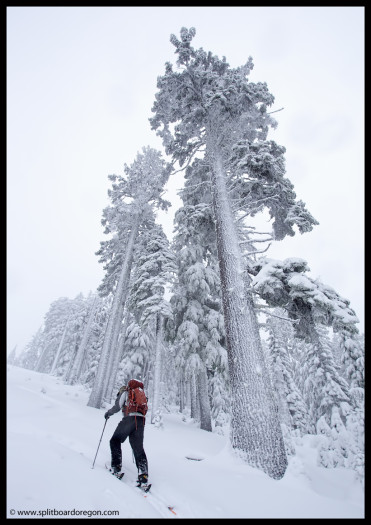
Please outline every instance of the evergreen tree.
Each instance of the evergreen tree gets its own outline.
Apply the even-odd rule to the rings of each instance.
[[[152,213],[155,205],[166,209],[169,203],[162,199],[163,188],[169,176],[169,171],[159,152],[151,148],[143,148],[143,152],[139,153],[131,166],[125,165],[125,177],[114,175],[110,176],[112,183],[112,188],[109,192],[112,205],[104,210],[103,224],[106,228],[105,233],[113,235],[110,240],[101,244],[101,249],[97,252],[101,257],[99,262],[104,262],[107,272],[103,282],[99,288],[102,295],[113,293],[112,307],[107,326],[94,385],[88,402],[89,406],[99,408],[102,404],[113,362],[119,349],[118,341],[122,326],[123,313],[127,297],[135,245],[141,227]]]
[[[280,239],[294,234],[293,225],[297,225],[300,232],[309,231],[316,222],[306,210],[302,201],[297,202],[291,183],[283,177],[283,149],[266,140],[269,127],[276,124],[266,111],[274,101],[265,84],[248,82],[247,77],[253,66],[251,58],[243,67],[231,68],[225,60],[203,50],[196,50],[190,45],[196,30],[182,28],[179,41],[173,34],[170,39],[176,49],[178,70],[174,72],[171,64],[167,62],[165,74],[158,79],[158,91],[153,108],[155,115],[151,120],[152,127],[162,137],[166,152],[182,165],[192,159],[201,148],[205,149],[203,160],[208,165],[212,185],[217,244],[231,388],[232,404],[231,439],[234,448],[243,452],[249,463],[263,470],[275,479],[280,479],[286,470],[287,460],[274,397],[270,387],[269,374],[264,358],[256,316],[240,247],[236,225],[238,210],[235,205],[237,188],[232,169],[240,167],[238,176],[247,184],[242,184],[240,197],[243,207],[249,205],[246,216],[252,216],[260,208],[258,200],[264,198],[262,206],[267,207],[274,220],[273,227],[275,238]],[[233,183],[236,189],[231,203],[230,189]],[[246,191],[250,192],[252,197],[243,202]]]
[[[347,416],[346,427],[349,437],[347,443],[348,447],[347,454],[346,467],[353,469],[356,473],[357,479],[364,483],[365,448],[365,436],[364,413],[364,408],[362,403],[357,403]]]
[[[323,435],[323,439],[318,458],[320,464],[327,467],[346,466],[353,468],[361,480],[363,473],[364,454],[363,449],[363,382],[364,364],[356,324],[358,320],[348,301],[337,294],[334,289],[304,274],[308,269],[307,263],[301,259],[292,258],[282,261],[262,258],[250,266],[255,275],[252,285],[261,298],[265,300],[269,306],[280,305],[294,322],[293,324],[295,336],[302,340],[302,344],[295,343],[297,363],[293,368],[294,381],[301,391],[309,408],[310,419],[307,430]],[[326,326],[331,327],[335,334],[339,348],[333,349]]]
[[[80,341],[70,360],[70,365],[66,371],[65,380],[66,384],[74,384],[79,381],[84,361],[87,351],[87,346],[92,334],[92,327],[98,304],[98,297],[94,295],[87,299],[85,307],[85,313],[86,311],[83,333]]]
[[[44,344],[43,340],[44,336],[43,327],[40,327],[34,335],[21,353],[19,357],[19,366],[31,370],[35,370],[41,354]]]
[[[221,310],[220,285],[217,264],[215,222],[210,200],[211,196],[209,174],[201,162],[196,162],[187,168],[184,187],[180,194],[184,204],[175,214],[175,235],[173,245],[177,258],[177,278],[173,288],[172,304],[174,311],[174,321],[170,327],[169,336],[177,342],[178,351],[182,353],[182,365],[187,371],[185,378],[190,381],[192,388],[192,400],[200,399],[200,411],[201,429],[212,431],[211,411],[215,418],[227,404],[219,398],[215,407],[210,407],[210,389],[208,385],[208,370],[213,369],[213,375],[223,373],[216,363],[226,359],[226,352],[222,345],[225,339],[223,318]],[[192,415],[199,414],[194,402],[192,406]],[[198,396],[196,396],[194,390],[196,383],[198,384]],[[220,378],[215,378],[214,383],[216,387]]]
[[[144,375],[144,371],[148,368],[148,362],[150,358],[151,339],[148,333],[135,321],[134,317],[131,313],[128,322],[128,326],[126,331],[123,335],[124,340],[123,345],[124,348],[122,358],[119,364],[119,367],[116,379],[116,388],[118,388],[129,381],[132,378],[136,378],[142,380],[146,387],[148,384],[147,379]]]
[[[16,365],[18,361],[17,357],[16,352],[17,345],[15,345],[15,346],[8,356],[7,359],[7,363],[11,365]]]
[[[162,381],[163,344],[164,344],[163,328],[168,319],[172,317],[172,311],[169,303],[165,298],[166,287],[171,281],[176,268],[173,254],[169,247],[169,243],[161,227],[154,222],[148,222],[148,229],[141,236],[139,247],[139,253],[135,264],[136,268],[129,300],[129,308],[133,313],[137,321],[149,335],[154,350],[152,359],[153,365],[153,378],[152,421],[157,411],[161,411],[160,402],[160,385]]]
[[[65,376],[72,364],[73,359],[77,352],[82,336],[86,322],[87,308],[87,302],[82,293],[81,293],[76,296],[77,297],[69,302],[71,306],[69,315],[65,322],[65,326],[56,352],[54,358],[50,373],[60,376]]]
[[[364,346],[359,334],[355,334],[347,330],[343,330],[339,333],[341,357],[341,362],[343,366],[345,375],[349,383],[351,389],[364,389]]]
[[[305,260],[298,258],[288,258],[283,261],[261,257],[259,260],[251,264],[249,270],[254,276],[251,285],[255,292],[270,306],[284,308],[290,318],[295,321],[293,325],[295,329],[296,336],[310,342],[317,339],[317,325],[330,326],[336,332],[346,332],[350,335],[359,333],[356,325],[359,321],[348,300],[343,298],[331,287],[323,283],[318,279],[313,279],[305,274],[309,269],[308,264]]]
[[[56,356],[64,341],[66,325],[72,313],[72,301],[66,297],[62,297],[51,303],[50,307],[45,316],[44,325],[43,347],[35,367],[36,372],[50,373]]]
[[[112,302],[112,296],[105,297],[97,297],[98,301],[97,308],[92,323],[88,347],[82,363],[80,377],[79,381],[91,388],[93,387],[103,343]]]
[[[294,331],[291,323],[282,319],[284,315],[284,311],[280,309],[275,309],[273,316],[269,317],[266,324],[269,334],[268,344],[272,373],[272,382],[277,393],[278,399],[278,406],[281,414],[280,421],[286,424],[288,428],[299,432],[299,436],[307,433],[309,428],[308,413],[308,408],[305,403],[302,395],[294,379],[292,351],[292,346],[295,344],[294,339]]]
[[[307,344],[306,357],[306,362],[304,366],[303,374],[306,378],[304,382],[304,392],[309,409],[310,415],[315,424],[323,417],[330,426],[334,413],[334,407],[345,422],[350,409],[350,397],[347,383],[340,375],[333,356],[329,337],[326,328],[319,326],[317,328],[317,338]]]

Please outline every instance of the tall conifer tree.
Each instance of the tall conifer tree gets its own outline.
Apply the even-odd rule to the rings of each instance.
[[[99,408],[102,403],[106,389],[111,364],[120,348],[118,344],[118,339],[120,334],[125,303],[129,292],[128,286],[130,279],[135,244],[141,227],[147,220],[149,213],[152,217],[154,205],[165,208],[170,204],[162,199],[162,194],[169,175],[169,170],[159,151],[148,147],[143,149],[142,153],[138,153],[133,163],[129,166],[125,165],[125,177],[114,175],[110,176],[112,183],[112,189],[108,191],[112,205],[104,210],[104,218],[102,222],[106,228],[105,233],[109,233],[113,236],[107,243],[101,243],[101,249],[98,253],[101,257],[101,261],[106,263],[106,276],[100,288],[101,293],[113,293],[113,301],[105,333],[104,340],[94,384],[88,402],[88,406]]]
[[[243,67],[231,68],[225,60],[190,45],[196,30],[182,28],[179,41],[174,34],[170,37],[177,56],[177,71],[167,62],[164,76],[158,78],[158,90],[153,108],[155,114],[151,121],[152,126],[162,138],[167,153],[182,165],[188,162],[203,148],[204,161],[209,168],[213,194],[213,206],[216,223],[216,235],[232,397],[232,416],[231,433],[232,447],[241,451],[251,465],[260,468],[274,478],[281,479],[288,465],[274,397],[270,385],[268,369],[264,358],[254,306],[238,239],[236,224],[237,209],[231,202],[231,183],[236,189],[233,198],[237,197],[237,188],[232,169],[238,164],[242,203],[250,206],[246,215],[252,215],[266,206],[274,219],[273,228],[276,240],[294,234],[293,225],[297,224],[300,232],[310,231],[316,222],[306,210],[303,203],[297,200],[292,185],[284,176],[283,163],[283,149],[267,139],[268,128],[276,124],[266,110],[274,101],[265,84],[248,82],[247,78],[253,66],[251,58]]]

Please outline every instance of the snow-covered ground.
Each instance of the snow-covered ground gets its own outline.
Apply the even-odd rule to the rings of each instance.
[[[110,460],[109,440],[120,419],[120,413],[112,417],[107,422],[94,468],[92,466],[104,425],[104,412],[87,406],[89,394],[82,386],[68,386],[59,378],[8,365],[7,370],[7,518],[67,518],[170,518],[364,518],[364,492],[352,471],[343,469],[327,469],[316,466],[316,436],[307,436],[296,444],[297,455],[289,459],[289,467],[283,479],[276,481],[232,455],[226,437],[200,430],[195,422],[177,413],[164,415],[164,429],[151,425],[148,416],[145,432],[144,444],[149,463],[149,473],[152,484],[151,493],[146,497],[135,487],[136,471],[128,441],[123,444],[124,481],[120,481],[109,474],[104,465]],[[190,460],[186,457],[199,458],[203,461]]]

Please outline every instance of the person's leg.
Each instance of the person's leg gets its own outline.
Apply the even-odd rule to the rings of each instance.
[[[129,434],[129,441],[133,451],[136,464],[138,471],[139,476],[139,480],[146,481],[148,478],[148,463],[146,455],[143,447],[144,431],[145,421],[143,417],[137,416],[135,424],[133,431]],[[130,416],[130,418],[134,420],[136,416]]]
[[[110,442],[111,456],[111,466],[114,472],[120,471],[122,466],[122,454],[121,445],[126,439],[132,430],[130,418],[127,417],[122,419],[118,425],[114,433],[111,438]]]

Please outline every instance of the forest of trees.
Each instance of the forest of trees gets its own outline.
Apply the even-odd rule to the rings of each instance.
[[[68,384],[83,384],[90,391],[89,406],[99,408],[111,404],[119,387],[133,377],[143,380],[149,400],[151,423],[161,425],[163,411],[180,411],[198,422],[202,430],[229,434],[232,447],[244,460],[278,480],[285,474],[288,456],[295,453],[295,440],[306,434],[317,434],[320,442],[318,463],[326,467],[351,467],[362,479],[364,464],[364,340],[357,327],[358,320],[348,301],[329,286],[308,276],[308,263],[298,257],[281,261],[268,258],[270,244],[296,234],[310,232],[318,223],[295,194],[293,185],[285,175],[285,148],[268,139],[269,129],[278,125],[268,112],[275,99],[265,84],[247,80],[253,65],[251,57],[242,67],[232,68],[225,59],[191,46],[196,30],[181,28],[180,38],[170,35],[177,58],[175,66],[166,62],[164,74],[159,77],[149,125],[163,140],[164,153],[144,146],[130,166],[125,164],[124,175],[110,175],[110,206],[103,210],[102,224],[107,238],[96,253],[106,273],[96,292],[70,299],[63,296],[52,303],[39,330],[17,358],[14,350],[7,361],[22,367],[61,377]],[[168,177],[177,177],[182,172],[185,182],[179,194],[183,203],[175,214],[173,240],[168,240],[157,218],[157,209],[166,210],[172,204],[164,199]],[[254,217],[266,209],[271,217],[271,231],[260,232],[254,225]]]

